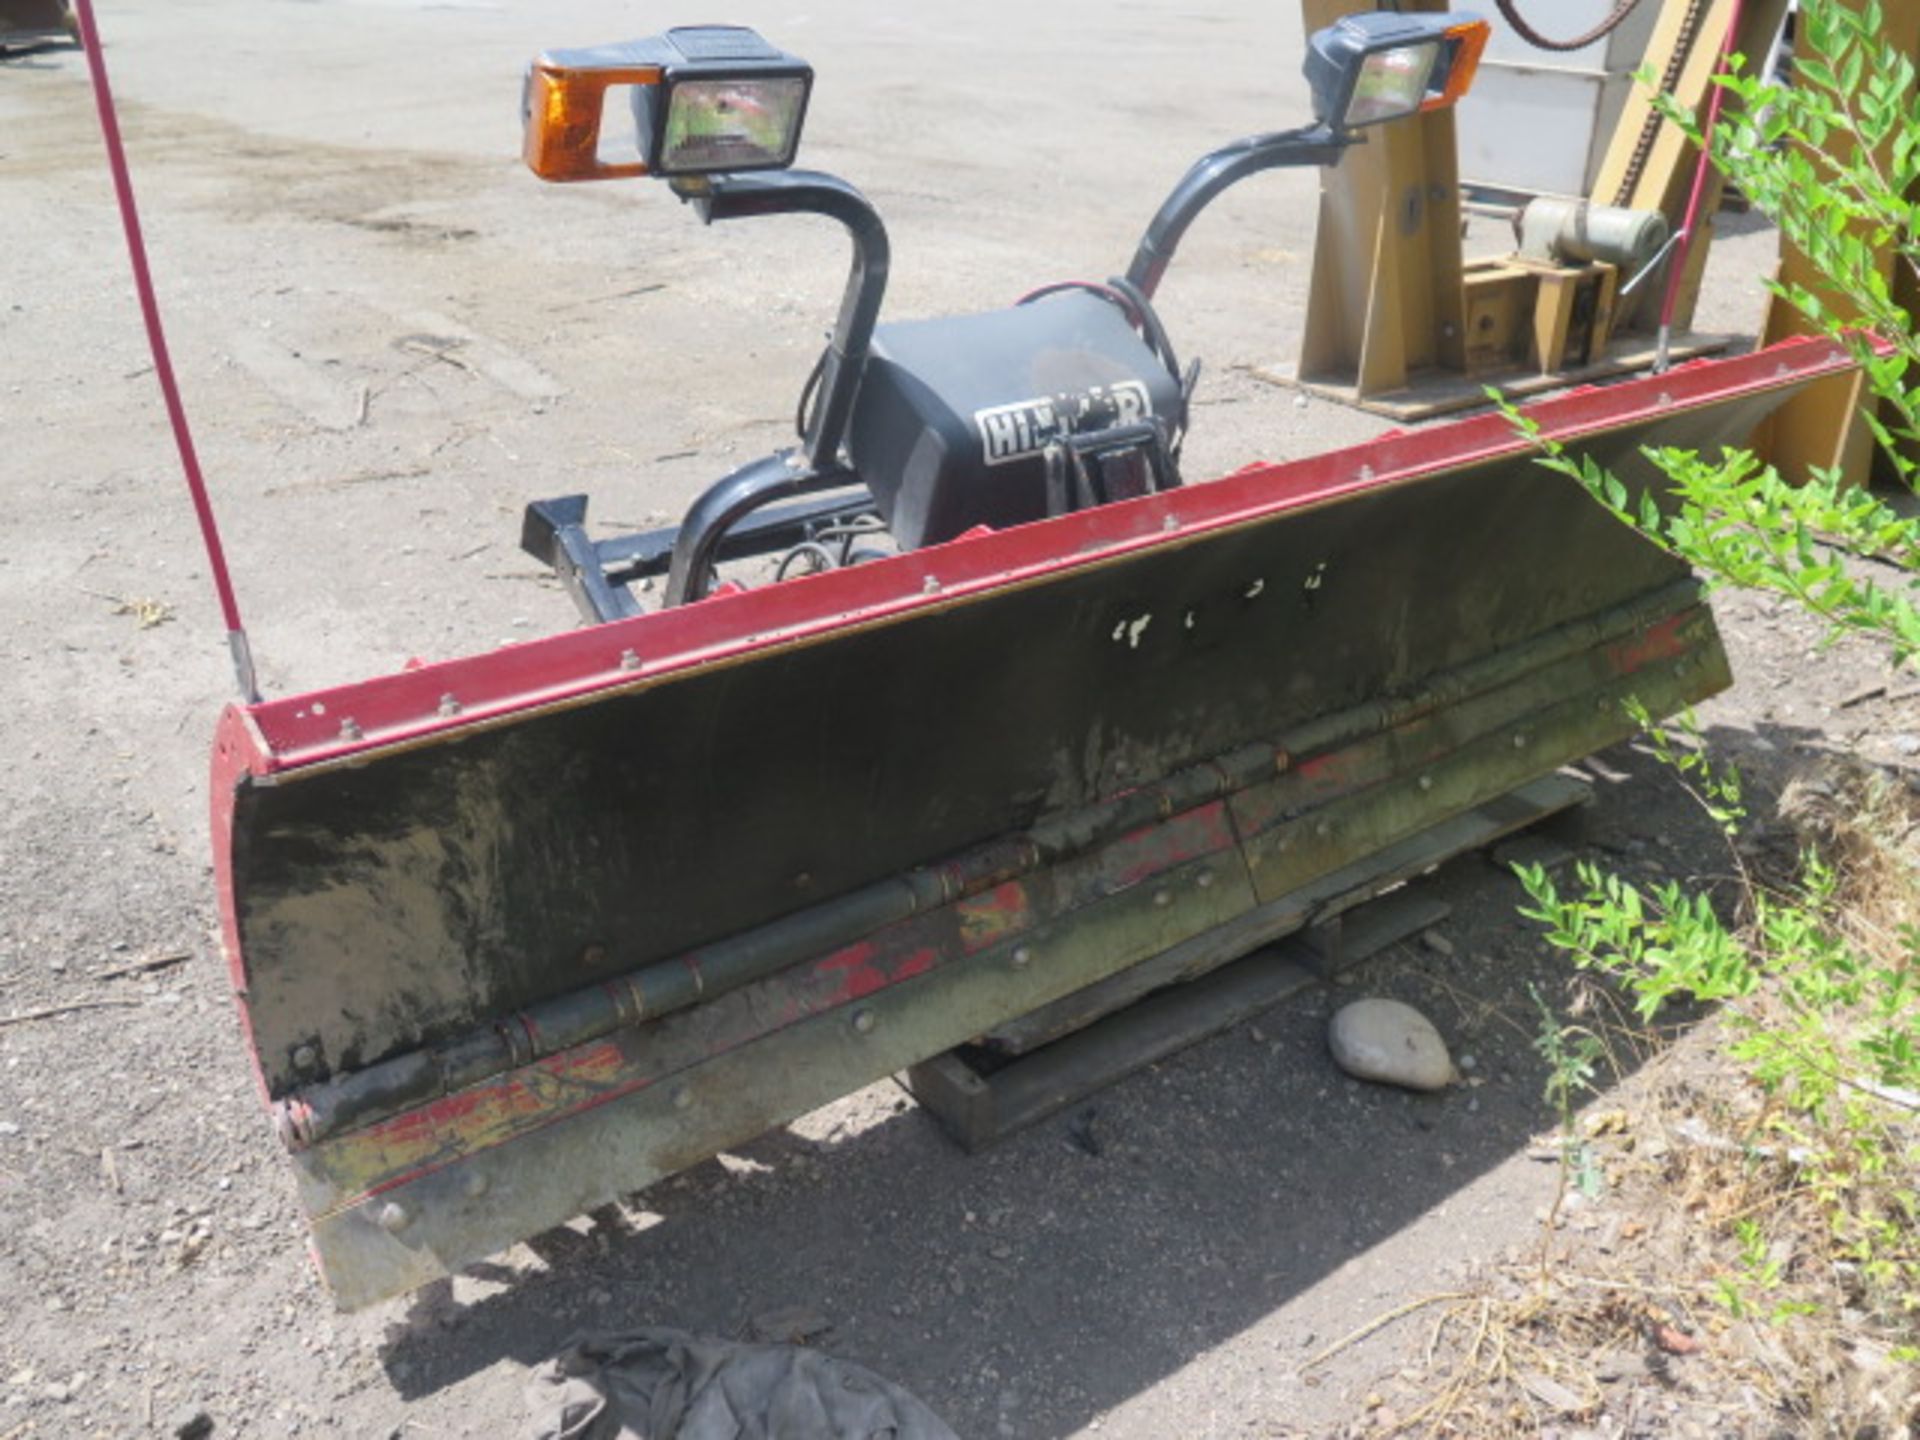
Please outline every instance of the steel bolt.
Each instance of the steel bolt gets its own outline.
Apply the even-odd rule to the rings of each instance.
[[[1434,781],[1431,775],[1423,774],[1418,779],[1418,786],[1423,792],[1432,790],[1434,786]]]
[[[344,741],[357,741],[363,738],[362,729],[354,719],[349,717],[342,720],[339,730],[339,737]]]
[[[472,1198],[477,1198],[485,1194],[489,1187],[488,1177],[484,1173],[476,1172],[468,1177],[465,1186],[465,1193]]]
[[[1030,947],[1023,945],[1015,947],[1011,955],[1011,963],[1014,969],[1024,969],[1031,963],[1032,957]]]
[[[292,1056],[293,1064],[298,1069],[304,1070],[312,1068],[318,1060],[318,1052],[313,1044],[301,1044],[294,1049]]]
[[[641,666],[640,658],[635,650],[630,648],[622,651],[619,660],[619,668],[624,671],[637,671]]]
[[[1152,903],[1157,907],[1164,908],[1171,904],[1173,897],[1170,890],[1162,888],[1154,892]]]
[[[676,1109],[683,1110],[689,1108],[692,1102],[692,1095],[690,1089],[683,1085],[675,1090],[672,1097],[672,1103]]]
[[[390,1233],[397,1233],[406,1228],[412,1218],[409,1212],[400,1203],[390,1201],[381,1207],[377,1213],[375,1219],[380,1228]]]
[[[1512,746],[1517,750],[1526,748],[1528,741],[1527,735],[1523,732],[1516,732],[1512,738]]]
[[[440,699],[437,709],[439,715],[443,717],[450,717],[458,715],[461,711],[461,704],[452,693],[446,693]]]
[[[1210,889],[1215,882],[1215,875],[1210,871],[1204,871],[1199,874],[1196,882],[1199,889]]]
[[[930,594],[938,593],[941,588],[941,582],[934,576],[928,575],[924,577],[922,587],[923,593]]]
[[[877,1023],[877,1019],[872,1010],[864,1008],[855,1012],[852,1018],[852,1026],[857,1033],[866,1034],[872,1031]]]
[[[1332,832],[1331,822],[1322,818],[1315,826],[1315,834],[1320,838],[1328,838]]]

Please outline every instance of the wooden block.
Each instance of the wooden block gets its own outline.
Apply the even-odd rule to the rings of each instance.
[[[1416,885],[1402,887],[1377,898],[1342,917],[1342,944],[1331,965],[1317,972],[1326,978],[1355,966],[1410,937],[1443,922],[1452,912],[1450,905]]]
[[[915,1097],[965,1150],[976,1151],[1082,1100],[1120,1078],[1259,1013],[1318,982],[1312,972],[1281,951],[1268,949],[1193,983],[1166,990],[1100,1023],[983,1076],[957,1051],[909,1069],[905,1083]]]

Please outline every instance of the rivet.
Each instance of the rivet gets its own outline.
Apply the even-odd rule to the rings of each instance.
[[[381,1228],[389,1233],[397,1233],[406,1228],[412,1218],[407,1210],[397,1202],[390,1201],[381,1207],[376,1215],[376,1222]]]
[[[641,665],[640,658],[635,650],[629,648],[622,651],[619,660],[619,668],[624,671],[634,671],[639,669]]]
[[[462,708],[456,697],[451,693],[446,693],[440,699],[437,709],[440,716],[445,717],[451,717],[459,714]]]
[[[1157,907],[1164,908],[1172,903],[1172,892],[1164,888],[1154,891],[1152,903]]]
[[[465,1186],[465,1193],[472,1198],[477,1198],[485,1194],[489,1187],[489,1179],[484,1173],[476,1172],[468,1177]]]
[[[1200,889],[1210,889],[1215,882],[1215,875],[1210,871],[1204,871],[1199,874],[1196,883]]]
[[[683,1085],[673,1092],[672,1103],[676,1109],[685,1110],[690,1107],[692,1100],[692,1094],[689,1088]]]
[[[318,1057],[317,1049],[311,1044],[301,1044],[293,1050],[292,1059],[295,1067],[303,1070],[312,1068],[316,1064]]]
[[[862,1034],[870,1033],[875,1027],[877,1019],[872,1010],[864,1008],[855,1012],[852,1018],[852,1025],[855,1031]]]
[[[1179,522],[1175,516],[1171,515],[1167,515],[1162,522],[1162,532],[1171,533],[1175,531],[1179,528]]]
[[[935,576],[929,575],[924,577],[922,587],[923,593],[930,594],[938,593],[941,588],[941,583]]]
[[[1011,963],[1014,969],[1024,969],[1031,963],[1032,955],[1030,947],[1023,945],[1015,947],[1011,955]]]
[[[1525,748],[1528,743],[1528,736],[1523,732],[1516,732],[1512,738],[1512,745],[1516,750]]]
[[[363,738],[363,733],[361,728],[353,718],[349,717],[342,720],[339,730],[339,737],[345,741],[357,741]]]
[[[1332,832],[1332,827],[1330,821],[1323,819],[1315,825],[1315,834],[1321,838],[1328,838]]]
[[[1431,791],[1434,786],[1434,781],[1431,775],[1423,774],[1418,779],[1418,786],[1421,791]]]

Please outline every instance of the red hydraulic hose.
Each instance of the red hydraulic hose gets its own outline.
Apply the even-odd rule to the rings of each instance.
[[[1722,84],[1710,82],[1711,92],[1698,160],[1689,198],[1671,260],[1659,318],[1657,371],[1667,368],[1673,318],[1676,312],[1712,161],[1711,145],[1726,91]],[[1738,36],[1744,0],[1732,0],[1727,26],[1714,74],[1714,81],[1727,70]]]
[[[74,0],[97,108],[152,357],[206,551],[242,695],[250,704],[260,699],[248,644],[217,524],[177,384],[161,320],[91,0]]]

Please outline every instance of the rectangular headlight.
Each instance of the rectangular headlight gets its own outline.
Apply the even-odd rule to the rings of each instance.
[[[1344,17],[1310,37],[1305,72],[1314,96],[1317,120],[1340,130],[1359,128],[1453,105],[1469,88],[1490,29],[1484,20],[1465,15],[1367,12]]]
[[[1428,83],[1441,46],[1436,41],[1378,51],[1363,56],[1342,123],[1350,129],[1401,117],[1418,111],[1427,97]]]
[[[666,175],[782,168],[792,163],[807,97],[807,79],[799,76],[718,79],[684,79],[668,82],[664,130],[658,138],[654,172]]]
[[[594,49],[554,51],[541,55],[529,69],[524,104],[526,161],[536,174],[551,180],[597,179],[650,174],[664,177],[786,168],[795,158],[813,76],[807,63],[772,46],[750,29],[726,25],[675,28],[662,36]],[[627,159],[609,136],[604,147],[601,134],[609,90],[631,85],[637,154]]]

